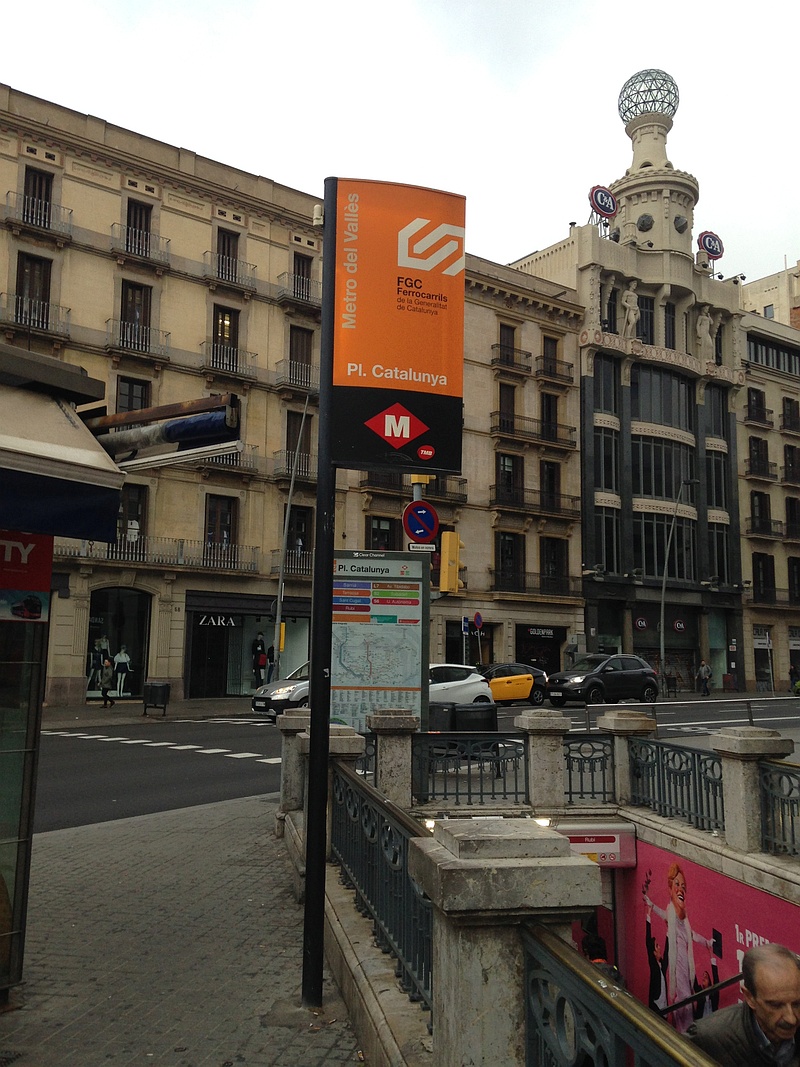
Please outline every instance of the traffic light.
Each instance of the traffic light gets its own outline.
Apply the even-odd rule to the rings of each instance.
[[[465,547],[458,534],[453,531],[444,531],[441,536],[440,571],[439,589],[441,593],[456,593],[464,586],[459,578],[460,560],[460,550]]]

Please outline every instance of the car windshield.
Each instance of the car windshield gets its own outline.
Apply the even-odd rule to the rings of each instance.
[[[294,681],[299,681],[308,680],[309,676],[309,662],[306,662],[292,671],[287,675],[285,680]]]
[[[603,655],[587,655],[578,660],[568,669],[573,672],[589,672],[595,670],[599,665],[605,661],[608,657]]]

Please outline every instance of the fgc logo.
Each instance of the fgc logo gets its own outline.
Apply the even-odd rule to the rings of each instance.
[[[398,266],[414,268],[418,271],[432,271],[438,268],[444,263],[449,263],[440,272],[445,275],[454,276],[465,270],[464,227],[443,223],[428,230],[432,220],[421,218],[416,218],[398,232]]]

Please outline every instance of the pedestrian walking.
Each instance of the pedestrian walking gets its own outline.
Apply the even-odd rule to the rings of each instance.
[[[113,707],[115,702],[110,696],[109,691],[114,684],[115,674],[115,669],[110,659],[106,659],[100,673],[100,685],[104,708]]]
[[[710,696],[709,683],[712,673],[711,667],[702,659],[696,676],[700,686],[700,692],[702,696],[706,697]]]
[[[797,684],[800,680],[800,673],[795,665],[792,663],[789,669],[789,679],[790,683],[789,692],[792,693],[796,692],[796,688]]]

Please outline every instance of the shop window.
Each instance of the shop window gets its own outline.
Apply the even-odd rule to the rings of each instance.
[[[141,697],[143,681],[147,673],[148,631],[151,598],[149,594],[125,588],[94,590],[91,596],[86,671],[87,697],[100,698],[100,673],[105,659],[109,659],[114,669],[114,685],[110,695],[114,698]]]

